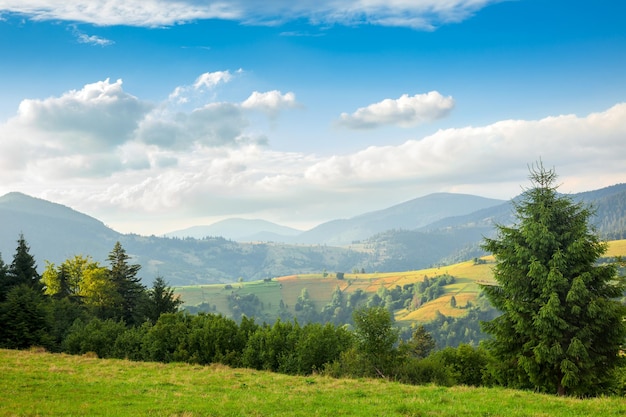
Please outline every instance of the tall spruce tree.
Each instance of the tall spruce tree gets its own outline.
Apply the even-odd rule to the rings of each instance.
[[[4,263],[4,262],[0,253],[0,302],[3,302],[6,298],[9,289],[8,274],[8,265]]]
[[[148,291],[148,299],[146,305],[146,313],[149,320],[154,324],[162,314],[169,313],[176,313],[179,307],[183,302],[180,298],[174,294],[174,291],[162,277],[158,276],[153,282],[153,286]]]
[[[531,386],[540,391],[579,396],[597,395],[606,391],[611,383],[626,336],[626,308],[615,299],[624,292],[624,281],[618,278],[614,264],[597,264],[598,259],[605,253],[607,246],[588,226],[592,211],[581,203],[575,203],[568,197],[557,193],[555,170],[546,170],[540,162],[530,168],[530,176],[533,186],[522,194],[521,200],[515,203],[517,222],[513,227],[498,226],[498,236],[494,239],[486,239],[482,247],[495,255],[494,277],[498,285],[482,287],[488,298],[503,314],[492,321],[483,323],[483,329],[494,337],[487,343],[494,355],[508,368],[502,372],[510,384]]]
[[[141,285],[141,280],[137,275],[142,265],[128,263],[130,257],[126,252],[118,240],[107,258],[110,263],[110,279],[121,299],[121,303],[117,318],[123,319],[127,324],[134,325],[140,323],[145,318],[144,311],[144,307],[147,295],[145,286]]]
[[[24,284],[36,290],[42,290],[43,287],[40,281],[40,276],[37,271],[37,266],[34,258],[30,253],[30,249],[22,233],[20,234],[15,254],[12,262],[8,269],[7,275],[8,289],[19,285]]]

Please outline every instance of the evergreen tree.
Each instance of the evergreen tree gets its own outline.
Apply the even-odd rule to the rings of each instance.
[[[179,297],[175,296],[173,290],[163,278],[159,276],[154,281],[151,289],[148,290],[147,314],[148,318],[152,323],[156,323],[161,314],[168,313],[176,313],[179,307],[183,302]]]
[[[15,349],[20,349],[35,346],[51,347],[53,340],[51,333],[52,327],[52,318],[47,298],[38,290],[26,284],[21,284],[11,288],[7,295],[6,301],[0,303],[0,347]]]
[[[139,264],[128,264],[130,257],[126,252],[118,240],[107,258],[110,263],[110,268],[109,273],[110,279],[121,299],[121,303],[117,318],[121,318],[128,324],[133,325],[141,322],[143,319],[142,311],[146,300],[146,288],[141,284],[141,280],[137,275],[141,267]]]
[[[401,343],[399,347],[400,352],[409,357],[422,359],[428,356],[432,350],[434,350],[436,346],[436,342],[431,334],[427,332],[424,326],[420,324],[413,330],[412,335],[409,341]]]
[[[0,303],[6,300],[6,296],[8,292],[9,288],[8,275],[8,265],[5,264],[0,253]]]
[[[624,292],[623,281],[617,280],[615,264],[599,265],[595,263],[608,247],[589,227],[590,210],[581,203],[573,203],[569,197],[557,194],[556,173],[552,170],[546,170],[540,163],[530,168],[533,187],[524,192],[521,200],[515,203],[517,223],[512,227],[498,226],[498,236],[494,239],[486,239],[483,248],[494,254],[497,262],[494,271],[497,286],[483,286],[484,290],[491,303],[502,312],[501,316],[483,324],[484,330],[494,336],[488,345],[495,356],[505,365],[504,373],[510,384],[531,386],[540,391],[583,396],[601,393],[610,385],[613,372],[619,361],[619,355],[626,337],[625,308],[614,299]]]
[[[20,234],[18,241],[18,245],[12,262],[8,269],[7,280],[9,289],[19,285],[24,284],[36,290],[42,290],[42,286],[40,282],[40,277],[36,269],[37,267],[34,257],[30,253],[30,249],[25,240],[23,234]]]

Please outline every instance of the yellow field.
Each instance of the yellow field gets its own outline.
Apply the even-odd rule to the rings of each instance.
[[[437,311],[447,316],[458,317],[467,314],[465,307],[468,302],[474,303],[480,292],[480,284],[493,284],[492,269],[495,259],[491,256],[480,258],[486,262],[479,265],[469,261],[447,266],[404,272],[354,274],[346,273],[343,280],[338,280],[332,272],[325,277],[321,274],[311,274],[293,275],[275,278],[269,282],[261,281],[227,284],[216,284],[175,288],[175,292],[180,295],[186,305],[194,306],[203,303],[207,303],[218,312],[229,315],[228,296],[235,292],[243,294],[255,293],[263,304],[263,311],[271,316],[278,313],[280,301],[284,302],[292,313],[297,299],[305,287],[313,303],[318,311],[330,302],[333,293],[338,286],[344,294],[348,295],[360,289],[367,293],[375,293],[382,287],[389,289],[423,281],[424,277],[432,278],[446,274],[456,277],[455,283],[446,286],[444,295],[419,307],[414,311],[401,310],[395,311],[395,318],[398,322],[406,324],[416,321],[424,322],[433,319]],[[626,240],[610,241],[606,257],[622,256],[626,257]],[[453,308],[449,303],[452,296],[456,299],[457,307]]]
[[[619,256],[626,257],[626,239],[623,240],[609,241],[609,247],[605,256],[614,257]]]

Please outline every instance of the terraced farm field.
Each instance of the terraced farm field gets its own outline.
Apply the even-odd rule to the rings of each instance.
[[[468,311],[462,308],[477,299],[480,291],[480,284],[494,284],[491,269],[495,263],[493,257],[486,256],[478,264],[472,260],[452,265],[412,271],[385,273],[345,273],[343,279],[337,279],[336,273],[292,275],[260,281],[180,287],[175,288],[176,293],[180,295],[187,306],[195,306],[202,303],[207,303],[212,311],[230,315],[229,296],[236,294],[255,294],[261,302],[261,311],[268,316],[275,317],[280,313],[282,303],[285,309],[293,313],[297,299],[306,287],[311,300],[318,311],[330,302],[333,293],[338,287],[346,297],[359,289],[373,295],[383,286],[390,290],[398,286],[419,283],[426,277],[433,278],[447,274],[455,277],[455,283],[445,286],[443,295],[422,305],[417,309],[410,311],[403,309],[395,311],[395,320],[402,324],[409,324],[415,321],[425,322],[433,319],[437,311],[445,315],[455,317],[464,315]],[[606,257],[626,256],[626,240],[611,241]],[[451,306],[450,300],[453,295],[456,300],[457,308]]]

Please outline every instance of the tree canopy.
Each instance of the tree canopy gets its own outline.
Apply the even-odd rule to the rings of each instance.
[[[555,171],[546,169],[539,163],[529,169],[533,187],[526,190],[515,204],[517,223],[512,226],[498,226],[498,237],[485,240],[483,248],[494,254],[497,261],[493,271],[497,286],[483,286],[487,297],[503,315],[483,324],[483,329],[494,337],[487,343],[493,354],[501,360],[502,368],[501,376],[509,385],[530,386],[540,391],[585,396],[604,392],[619,361],[619,355],[626,337],[625,307],[616,300],[624,292],[624,281],[617,278],[615,264],[597,264],[599,259],[605,252],[608,246],[590,229],[589,220],[593,212],[582,203],[575,203],[568,197],[557,192]]]

